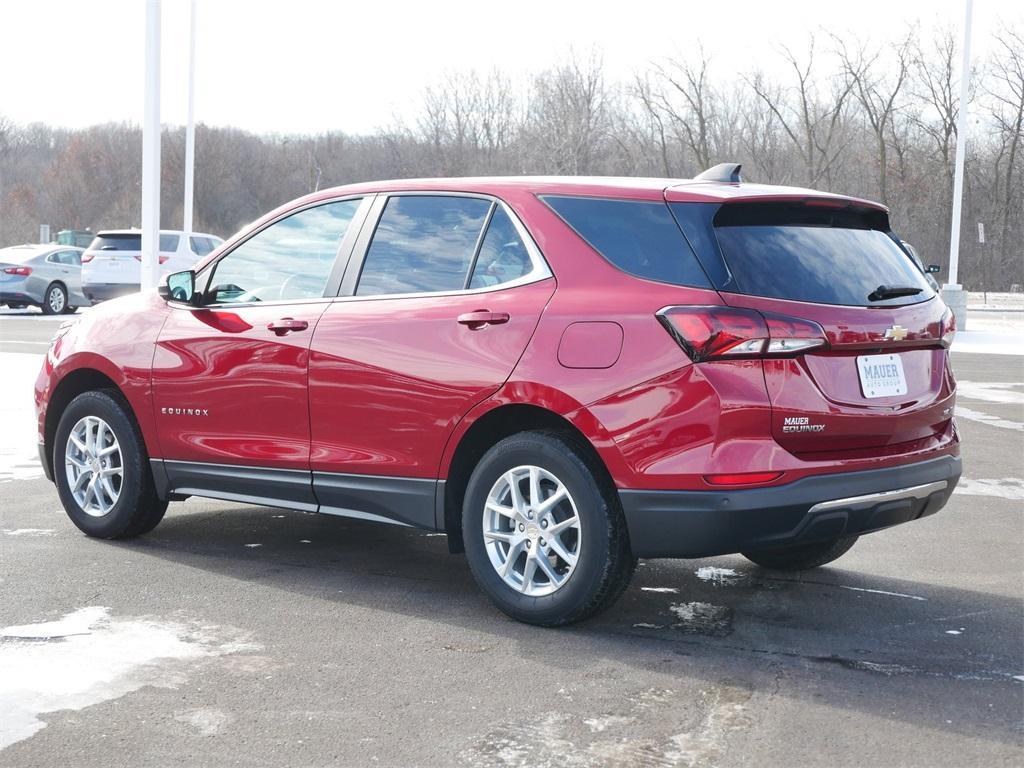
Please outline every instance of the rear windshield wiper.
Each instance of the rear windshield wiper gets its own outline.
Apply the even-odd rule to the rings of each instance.
[[[922,292],[923,288],[910,286],[892,286],[880,285],[867,297],[869,301],[878,301],[886,299],[916,295]]]

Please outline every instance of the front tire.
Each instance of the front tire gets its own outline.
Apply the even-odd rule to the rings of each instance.
[[[41,306],[42,312],[46,315],[57,315],[65,312],[68,304],[68,296],[66,291],[62,285],[58,283],[53,283],[47,289]]]
[[[553,432],[525,432],[502,440],[483,455],[469,479],[463,509],[463,535],[468,563],[477,583],[499,609],[519,621],[542,626],[557,626],[583,620],[609,607],[625,589],[636,566],[616,490],[600,465],[578,441],[569,435]]]
[[[142,436],[125,402],[118,393],[110,391],[90,391],[75,397],[64,411],[57,428],[53,448],[53,471],[59,495],[66,512],[74,524],[89,536],[107,539],[127,538],[149,532],[161,521],[168,503],[159,499],[156,493]]]
[[[847,552],[858,540],[859,536],[851,536],[822,542],[774,549],[745,552],[741,553],[757,565],[773,570],[792,571],[801,571],[816,568],[836,560]]]

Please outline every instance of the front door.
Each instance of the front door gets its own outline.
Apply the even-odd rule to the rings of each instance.
[[[437,195],[392,195],[387,201],[349,294],[331,303],[321,318],[314,337],[309,380],[314,488],[324,511],[426,526],[434,525],[434,495],[441,455],[454,426],[475,405],[495,392],[507,379],[529,342],[555,284],[534,243],[503,205],[485,198]]]
[[[246,501],[289,504],[301,509],[316,509],[309,473],[310,430],[306,386],[310,343],[317,323],[326,306],[337,259],[347,257],[352,244],[345,237],[355,216],[362,211],[359,200],[342,200],[307,208],[270,224],[211,264],[196,280],[204,288],[196,306],[174,303],[159,338],[153,364],[154,404],[163,459],[172,490]]]

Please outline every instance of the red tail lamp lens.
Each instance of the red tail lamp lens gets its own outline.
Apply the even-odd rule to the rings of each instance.
[[[697,362],[720,357],[757,356],[762,352],[768,336],[768,331],[763,317],[755,311],[711,306],[697,307],[669,307],[658,313],[658,318],[693,361]]]
[[[708,483],[712,485],[752,485],[769,483],[777,479],[782,476],[783,472],[754,472],[752,473],[731,473],[706,475],[704,479]]]

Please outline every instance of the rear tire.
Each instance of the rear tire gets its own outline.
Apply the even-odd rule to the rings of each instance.
[[[158,499],[142,436],[126,402],[116,391],[89,391],[74,398],[61,416],[53,444],[53,471],[58,493],[66,512],[74,524],[89,536],[107,539],[128,538],[149,532],[160,522],[167,508],[167,502]]]
[[[58,283],[52,283],[47,289],[41,305],[42,312],[46,315],[55,315],[60,314],[66,311],[68,302],[68,296],[66,291],[62,285]]]
[[[769,569],[787,571],[799,571],[813,569],[834,561],[846,553],[859,540],[857,535],[818,543],[773,549],[743,552],[745,557],[758,565]]]
[[[573,436],[555,432],[524,432],[502,440],[483,455],[469,479],[463,510],[463,535],[468,563],[477,583],[499,609],[519,621],[542,626],[559,626],[586,619],[609,607],[625,591],[636,565],[616,490],[602,468]],[[517,487],[521,503],[516,507],[512,486]]]

